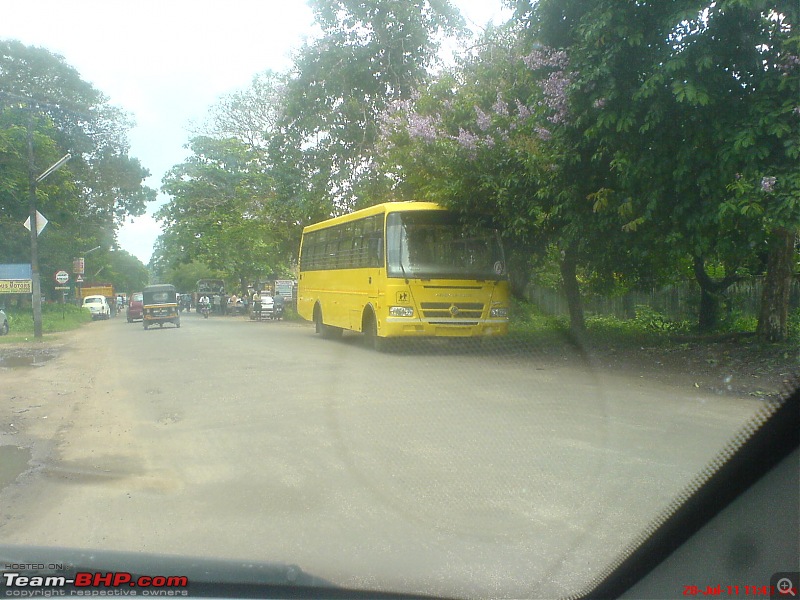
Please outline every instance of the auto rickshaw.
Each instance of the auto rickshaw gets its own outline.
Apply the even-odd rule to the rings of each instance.
[[[165,322],[173,323],[176,327],[180,328],[180,316],[178,306],[178,297],[176,289],[173,285],[165,284],[146,286],[143,291],[143,327],[146,331],[149,326],[158,324],[162,329]]]

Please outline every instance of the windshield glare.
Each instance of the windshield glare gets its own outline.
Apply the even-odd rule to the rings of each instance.
[[[466,232],[454,215],[443,211],[425,212],[392,213],[387,218],[387,270],[390,277],[406,277],[426,279],[435,278],[500,279],[505,276],[505,265],[501,248],[496,232],[481,229],[476,233]]]

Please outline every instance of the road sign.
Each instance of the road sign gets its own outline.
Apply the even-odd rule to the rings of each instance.
[[[60,270],[55,273],[55,281],[62,285],[66,284],[69,280],[69,276],[68,271]]]
[[[75,258],[73,261],[73,273],[76,274],[80,274],[80,275],[84,274],[85,263],[84,258]]]
[[[44,229],[48,222],[46,218],[37,211],[36,210],[36,215],[37,235],[41,234],[42,230]],[[31,220],[29,216],[25,222],[24,225],[26,229],[31,230]]]
[[[293,300],[293,292],[294,280],[275,280],[275,292],[280,295],[284,297],[284,299],[289,300]]]
[[[82,276],[80,275],[79,274],[76,278],[76,282],[78,283],[82,283],[84,281]]]

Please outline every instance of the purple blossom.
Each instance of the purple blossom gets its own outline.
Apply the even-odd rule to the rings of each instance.
[[[547,118],[550,122],[557,124],[565,122],[567,118],[569,105],[567,92],[571,81],[571,76],[567,71],[569,63],[567,53],[562,50],[556,50],[546,47],[538,47],[522,59],[526,66],[532,70],[550,70],[550,74],[540,83],[544,99],[544,104],[550,109],[551,115]]]
[[[528,55],[522,59],[525,64],[529,69],[534,70],[545,68],[551,68],[563,70],[568,66],[568,57],[565,51],[561,50],[557,50],[547,47],[540,47],[535,49]]]
[[[497,114],[501,116],[508,116],[509,114],[508,105],[502,98],[501,94],[499,92],[495,102],[492,106],[493,111]]]
[[[485,113],[476,105],[474,108],[476,113],[477,119],[477,124],[479,128],[483,131],[487,130],[491,124],[491,120],[489,116]]]
[[[519,119],[524,120],[530,117],[531,113],[530,109],[525,105],[521,103],[517,98],[516,101],[516,106]]]
[[[553,114],[547,119],[556,124],[565,122],[568,112],[568,101],[567,90],[571,79],[563,71],[554,71],[541,85],[545,100],[546,105],[550,108]]]
[[[421,115],[417,113],[410,113],[408,120],[408,132],[410,137],[420,139],[429,143],[435,141],[439,135],[438,127],[440,120],[438,115],[435,116]]]
[[[456,139],[459,144],[464,148],[468,150],[476,150],[478,145],[478,136],[470,132],[460,128],[459,133]]]
[[[777,182],[777,178],[772,176],[767,177],[763,177],[761,181],[761,190],[766,193],[770,193],[773,191],[775,183]]]
[[[412,109],[412,104],[410,100],[397,100],[390,103],[378,116],[378,122],[382,137],[388,137],[395,131],[400,128],[405,128],[406,119],[405,115],[410,113]]]
[[[546,141],[550,140],[552,137],[552,133],[548,129],[538,126],[533,129],[537,135],[541,140]]]
[[[790,72],[800,65],[800,57],[792,54],[788,54],[780,58],[779,63],[776,65],[778,69],[786,73]]]

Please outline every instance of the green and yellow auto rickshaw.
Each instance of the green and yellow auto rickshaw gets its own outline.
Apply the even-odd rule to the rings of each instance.
[[[143,327],[146,331],[151,325],[158,325],[163,328],[164,323],[173,323],[176,327],[180,328],[180,316],[178,304],[178,300],[176,288],[173,285],[165,284],[146,286],[143,291]]]

